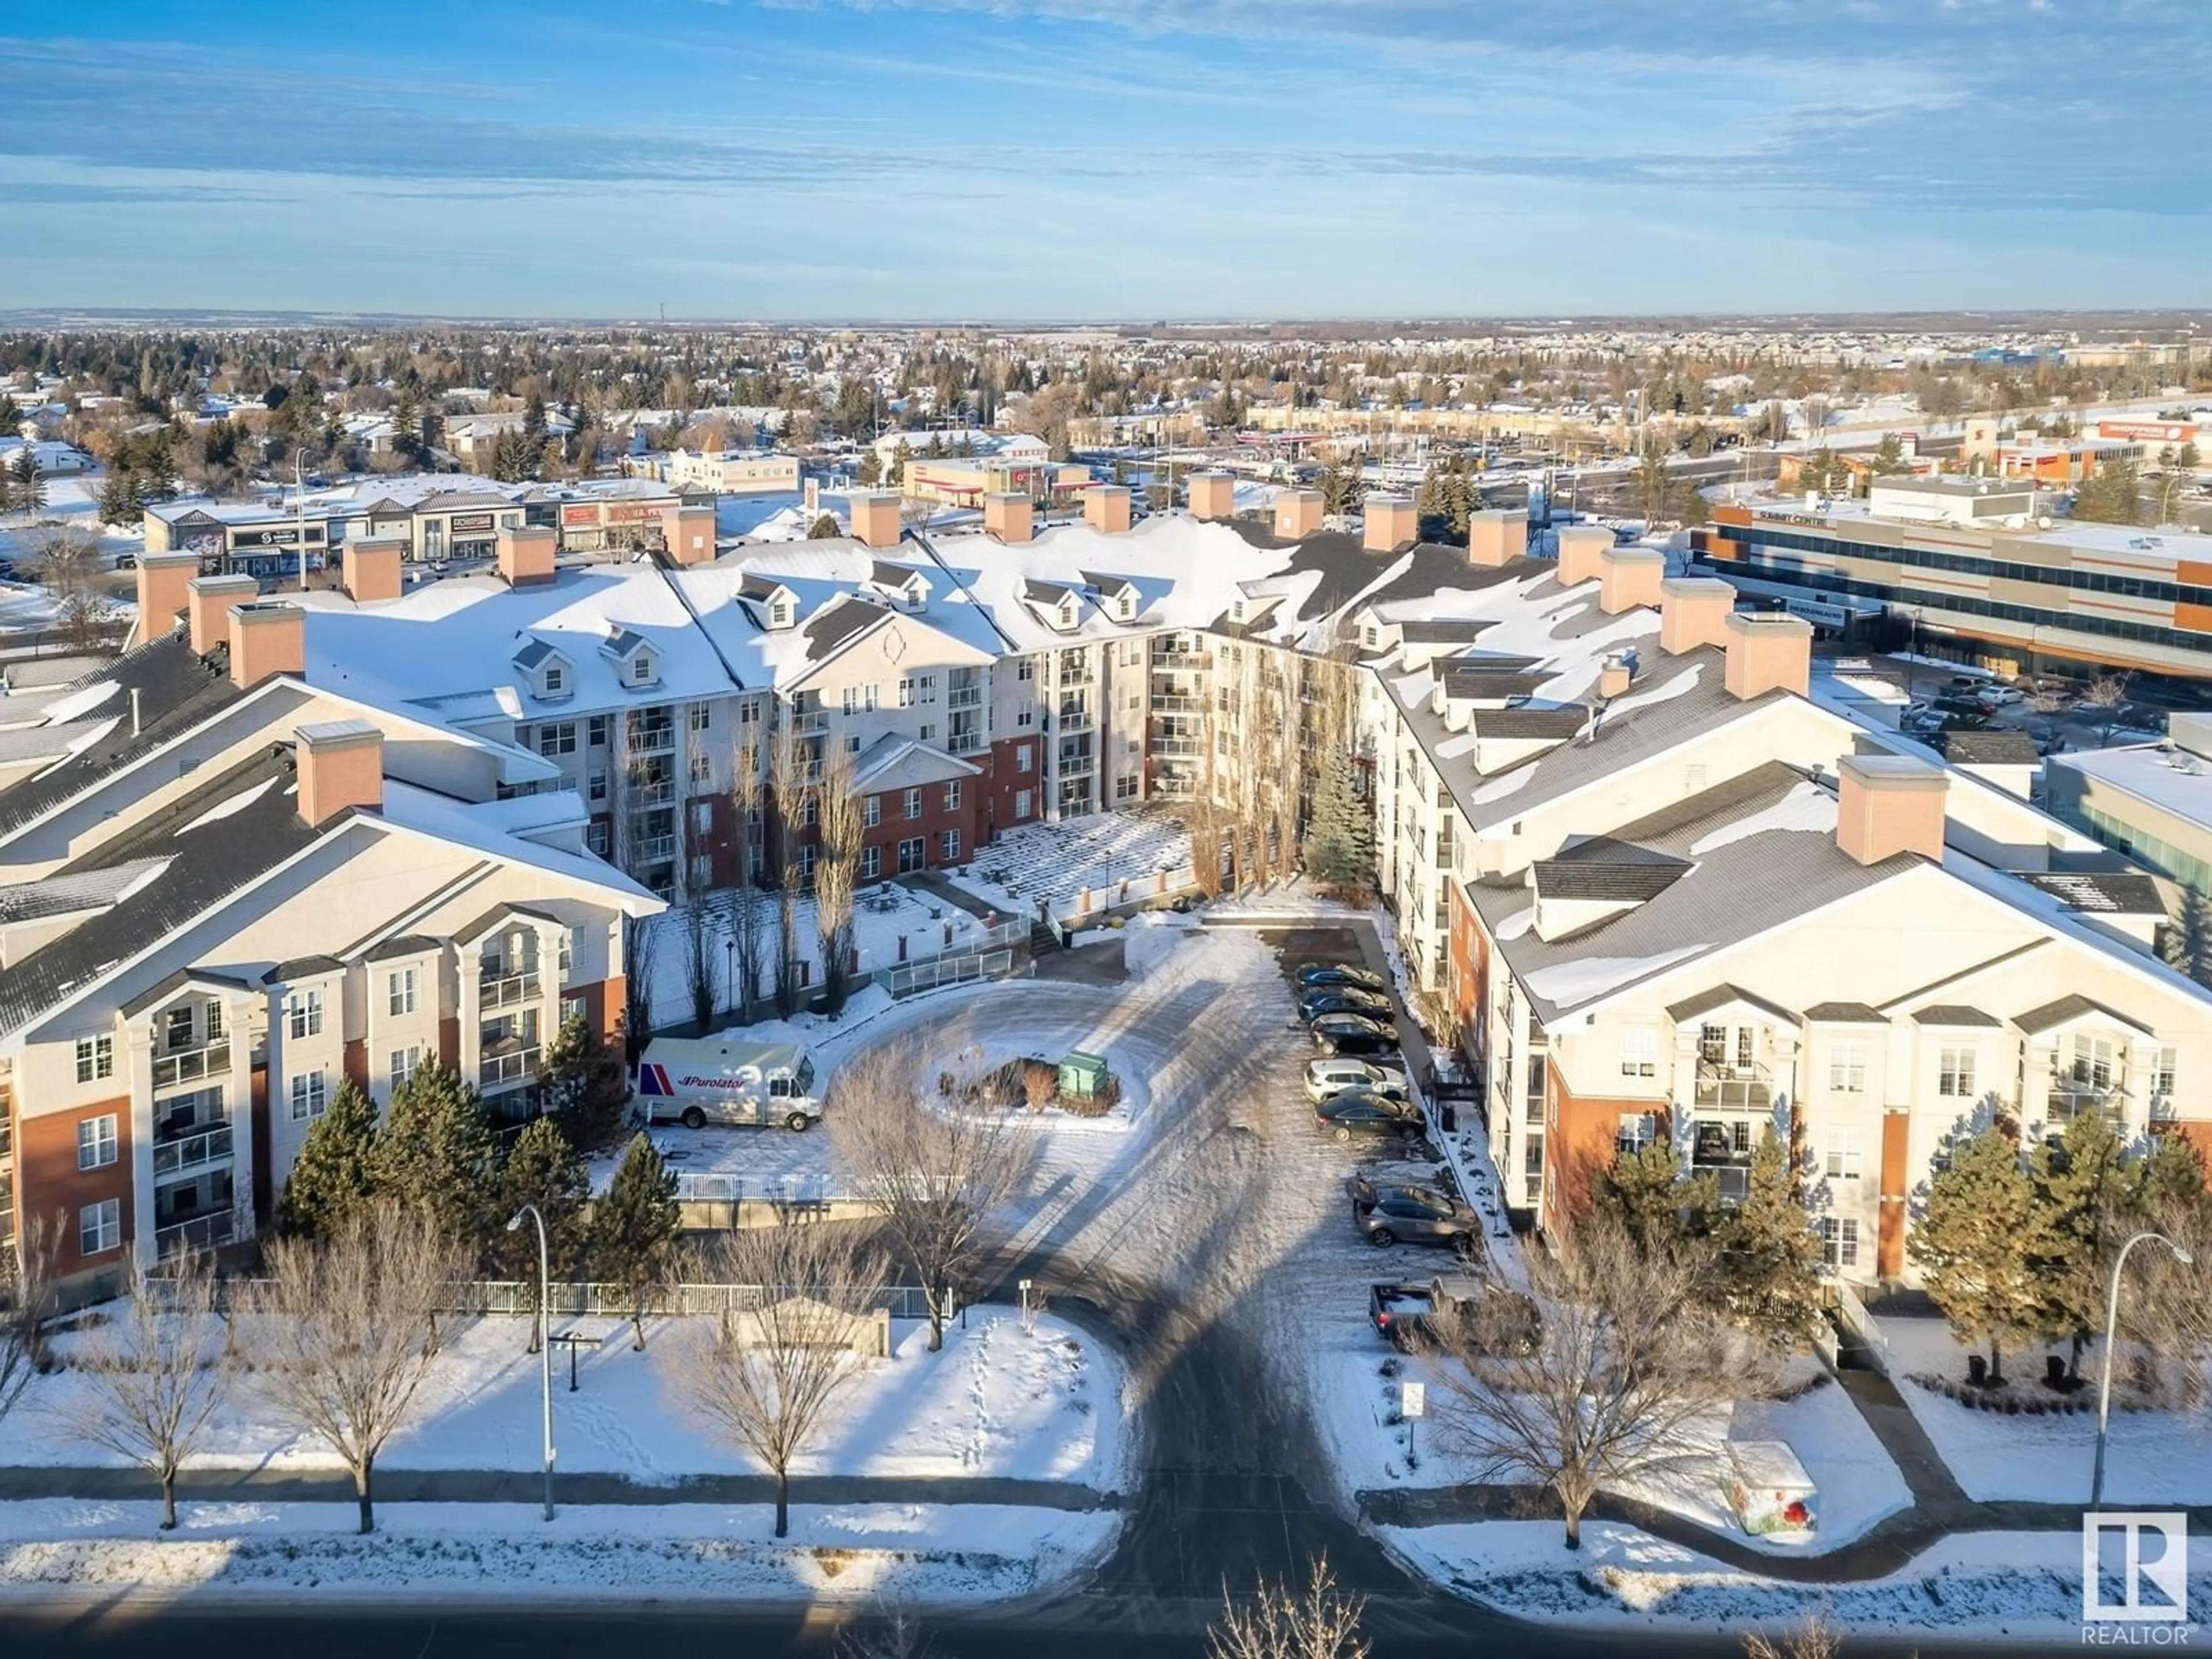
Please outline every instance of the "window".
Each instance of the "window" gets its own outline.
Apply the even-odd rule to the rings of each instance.
[[[778,599],[772,604],[769,609],[770,628],[780,629],[789,627],[792,621],[792,607],[787,601]]]
[[[945,784],[944,790],[944,804],[945,811],[954,811],[959,810],[962,803],[962,785],[957,780]]]
[[[120,1200],[110,1199],[80,1208],[80,1255],[88,1257],[118,1249],[120,1243]]]
[[[880,878],[881,869],[880,848],[870,844],[862,848],[859,868],[860,877],[865,879],[875,879]]]
[[[899,873],[906,873],[924,868],[927,863],[926,842],[921,837],[901,841],[897,847],[897,866]]]
[[[1940,1049],[1939,1059],[1938,1094],[1948,1097],[1969,1099],[1974,1096],[1976,1052],[1972,1047],[1946,1045]]]
[[[603,771],[590,774],[587,782],[588,799],[594,803],[603,803],[607,799],[609,787],[608,775]]]
[[[759,715],[757,703],[752,699],[745,699],[737,702],[737,722],[742,726],[757,723]]]
[[[1652,1113],[1623,1115],[1619,1118],[1616,1131],[1616,1151],[1621,1154],[1633,1155],[1640,1152],[1653,1144],[1657,1133],[1657,1115]]]
[[[412,967],[391,972],[387,976],[387,1005],[389,1015],[394,1018],[414,1014],[417,1006],[417,969]]]
[[[1725,1064],[1728,1050],[1728,1028],[1723,1025],[1705,1024],[1700,1026],[1698,1038],[1698,1059],[1701,1063],[1717,1066]]]
[[[641,653],[632,664],[631,677],[633,683],[640,684],[649,684],[653,677],[653,663],[650,655]]]
[[[2153,1071],[2152,1095],[2154,1101],[2172,1101],[2175,1092],[2178,1053],[2174,1047],[2161,1047],[2156,1051]]]
[[[563,928],[558,938],[556,960],[558,971],[564,978],[572,969],[578,929],[573,926]]]
[[[1017,682],[1029,682],[1034,679],[1035,668],[1033,659],[1024,657],[1017,659],[1015,665]]]
[[[1123,774],[1117,776],[1115,781],[1115,799],[1125,800],[1136,798],[1141,787],[1139,776],[1134,774]]]
[[[843,687],[842,696],[842,713],[849,715],[860,712],[860,694],[858,686]]]
[[[702,750],[693,753],[689,757],[688,775],[690,781],[695,784],[703,784],[710,781],[712,772],[712,757]]]
[[[222,1040],[225,1030],[223,1006],[221,1002],[212,1000],[204,1005],[205,1042],[211,1046]]]
[[[610,715],[594,715],[588,718],[587,730],[589,744],[597,747],[607,745],[610,736]]]
[[[1034,723],[1035,710],[1032,707],[1024,706],[1018,712],[1016,720],[1018,727],[1027,728]]]
[[[1656,1078],[1657,1069],[1658,1033],[1654,1028],[1627,1028],[1623,1031],[1620,1071],[1624,1077]]]
[[[577,732],[574,721],[548,722],[538,728],[538,749],[542,757],[552,757],[574,754],[577,747]]]
[[[320,1036],[324,1026],[323,997],[320,989],[307,989],[291,994],[287,999],[288,1028],[290,1037],[298,1040]]]
[[[2100,1090],[2111,1088],[2115,1071],[2115,1053],[2113,1042],[2109,1038],[2076,1035],[2072,1041],[2071,1077],[2075,1083]]]
[[[163,1048],[167,1052],[192,1047],[194,1025],[193,1010],[189,1004],[172,1007],[166,1013]]]
[[[1016,792],[1014,799],[1014,815],[1017,819],[1025,819],[1032,816],[1033,792],[1024,788]]]
[[[695,702],[690,706],[688,713],[688,729],[694,732],[705,732],[710,729],[711,705],[704,702]]]
[[[881,817],[880,796],[870,795],[864,798],[861,809],[861,820],[864,829],[876,828],[879,823]]]
[[[713,804],[710,800],[694,801],[690,810],[692,829],[696,834],[705,835],[711,832],[713,826]]]
[[[293,1121],[305,1121],[321,1115],[327,1103],[325,1073],[319,1068],[294,1075],[289,1081],[290,1115]]]
[[[390,1051],[389,1060],[389,1078],[391,1087],[396,1091],[410,1082],[421,1065],[422,1056],[422,1045],[415,1044]]]
[[[956,862],[960,855],[961,836],[958,830],[942,831],[941,839],[941,860],[946,862]]]
[[[111,1113],[81,1120],[77,1126],[77,1150],[78,1167],[81,1172],[114,1164],[118,1158],[118,1116]]]
[[[937,735],[936,726],[933,724],[925,723],[921,726],[919,732],[919,738],[925,743],[934,741]]]
[[[713,867],[711,855],[707,854],[694,854],[690,862],[691,884],[696,890],[702,890],[713,885]]]
[[[810,793],[803,804],[800,816],[802,825],[811,828],[818,823],[819,803],[817,797]]]
[[[848,736],[845,740],[845,750],[848,754],[855,755],[859,754],[862,747],[861,738],[857,734]]]
[[[1826,1139],[1825,1164],[1826,1173],[1832,1179],[1856,1179],[1862,1175],[1862,1151],[1860,1132],[1855,1127],[1843,1127],[1832,1130]]]
[[[1856,1219],[1826,1217],[1820,1222],[1824,1261],[1830,1269],[1856,1268],[1858,1262],[1858,1224]]]
[[[1828,1089],[1832,1093],[1863,1093],[1865,1087],[1865,1044],[1857,1040],[1832,1042],[1829,1050],[1828,1070]]]
[[[110,1035],[77,1039],[75,1047],[76,1072],[76,1082],[82,1084],[111,1078],[113,1073],[113,1042]]]
[[[903,815],[907,820],[919,819],[922,811],[922,792],[919,787],[910,787],[904,791],[903,804]]]
[[[1755,1033],[1750,1025],[1735,1027],[1735,1064],[1739,1069],[1748,1069],[1754,1065],[1754,1045]]]
[[[592,822],[587,827],[586,840],[590,851],[603,858],[609,855],[611,843],[610,825],[604,820]]]
[[[544,672],[544,686],[548,696],[557,696],[563,692],[565,686],[565,672],[558,665],[548,665]]]
[[[1027,744],[1018,744],[1016,750],[1016,771],[1027,774],[1032,768],[1032,746]]]

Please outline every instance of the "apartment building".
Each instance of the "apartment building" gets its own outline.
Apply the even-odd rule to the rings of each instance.
[[[1711,526],[1690,532],[1700,565],[1747,592],[1780,601],[1824,622],[1820,608],[1876,608],[1917,623],[1926,636],[1952,639],[1984,665],[2003,673],[2128,669],[2195,679],[2212,677],[2212,544],[2191,533],[2055,521],[2039,511],[2033,483],[1987,479],[1893,477],[1875,481],[1868,501],[1769,501],[1716,505]]]
[[[11,740],[64,744],[64,757],[0,787],[0,1183],[9,1196],[4,1243],[18,1248],[28,1225],[48,1230],[58,1273],[68,1280],[111,1278],[127,1259],[230,1242],[265,1224],[307,1131],[348,1077],[380,1102],[428,1057],[457,1066],[497,1111],[526,1112],[543,1044],[572,1008],[611,1040],[621,1035],[623,918],[658,909],[653,897],[586,849],[584,804],[530,750],[307,680],[308,615],[297,606],[238,597],[239,578],[191,579],[190,554],[141,564],[141,638],[125,656],[71,685],[8,699]]]

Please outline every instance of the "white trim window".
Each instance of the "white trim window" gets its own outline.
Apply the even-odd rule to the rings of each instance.
[[[1860,1129],[1855,1127],[1842,1126],[1831,1130],[1826,1140],[1825,1170],[1828,1178],[1854,1180],[1859,1178],[1863,1171],[1863,1146]]]
[[[77,1126],[77,1157],[79,1171],[86,1171],[108,1166],[117,1163],[118,1154],[118,1115],[109,1113],[79,1120]]]
[[[81,1207],[79,1214],[80,1255],[89,1257],[116,1249],[120,1246],[120,1200],[112,1198]]]
[[[324,1029],[324,1002],[321,989],[310,988],[290,993],[286,1000],[288,1030],[290,1039],[301,1040],[320,1036]]]
[[[421,1044],[411,1044],[390,1051],[388,1074],[391,1087],[395,1091],[406,1086],[421,1066],[422,1051]]]
[[[325,1073],[320,1067],[294,1074],[289,1080],[290,1116],[294,1121],[309,1121],[321,1115],[327,1108],[327,1085]]]
[[[111,1035],[77,1038],[75,1046],[76,1079],[80,1085],[110,1079],[113,1074],[113,1041]]]
[[[1976,1091],[1976,1048],[1966,1045],[1943,1045],[1939,1051],[1937,1091],[1940,1097],[1958,1099],[1972,1099]]]
[[[416,1011],[418,969],[410,966],[387,974],[387,1005],[389,1016],[397,1018],[413,1014]]]
[[[1620,1074],[1625,1077],[1644,1079],[1656,1078],[1658,1067],[1658,1031],[1653,1027],[1627,1027],[1622,1031]]]
[[[1820,1220],[1824,1264],[1832,1270],[1856,1269],[1859,1259],[1859,1224],[1856,1219],[1850,1218],[1824,1217]]]
[[[1866,1085],[1866,1043],[1857,1040],[1838,1040],[1830,1044],[1828,1054],[1828,1089],[1831,1093],[1863,1094]]]

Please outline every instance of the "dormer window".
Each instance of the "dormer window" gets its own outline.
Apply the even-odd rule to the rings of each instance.
[[[775,629],[784,629],[792,625],[792,607],[787,601],[779,599],[771,604],[769,609],[769,626]]]
[[[653,663],[650,654],[640,654],[632,663],[631,676],[633,683],[640,685],[650,684],[653,678]]]
[[[1117,597],[1115,603],[1115,614],[1117,620],[1126,622],[1133,621],[1135,612],[1134,595],[1125,589]]]
[[[1060,624],[1063,629],[1072,629],[1075,626],[1077,619],[1076,607],[1073,598],[1062,600],[1058,611]]]
[[[544,690],[548,695],[560,695],[565,690],[565,672],[559,665],[550,665],[544,670]]]

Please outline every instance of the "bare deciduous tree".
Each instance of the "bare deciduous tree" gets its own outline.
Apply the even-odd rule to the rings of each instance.
[[[20,1257],[10,1253],[4,1238],[0,1238],[0,1421],[3,1421],[26,1393],[32,1380],[49,1363],[44,1330],[52,1304],[51,1266],[55,1224],[46,1216],[27,1216],[23,1226]]]
[[[695,860],[699,856],[690,822],[690,808],[687,799],[681,811],[678,831],[675,890],[683,905],[684,972],[695,1024],[702,1036],[711,1029],[719,1001],[721,943],[715,908],[708,902],[708,882],[695,879]],[[707,771],[703,735],[686,718],[684,751],[684,777],[694,782],[702,780]]]
[[[1224,1613],[1206,1633],[1209,1659],[1366,1659],[1371,1645],[1359,1632],[1365,1599],[1340,1591],[1326,1560],[1316,1559],[1304,1589],[1262,1579],[1257,1596],[1247,1601],[1224,1595]]]
[[[2124,675],[2102,675],[2091,680],[2081,693],[2081,702],[2094,712],[2094,718],[2099,729],[2100,743],[2108,744],[2123,715],[2129,682]]]
[[[762,834],[765,786],[763,773],[763,757],[757,726],[748,727],[733,756],[731,787],[732,815],[738,847],[738,865],[731,918],[734,943],[735,982],[730,988],[741,1018],[746,1016],[762,993],[761,953],[766,933],[766,914],[755,890],[755,860]]]
[[[797,1012],[799,1000],[798,902],[806,879],[800,847],[812,791],[810,775],[813,759],[792,723],[787,721],[779,730],[770,747],[769,785],[775,822],[778,899],[776,952],[773,979],[778,1013],[787,1018]]]
[[[835,1014],[843,1007],[852,966],[854,899],[865,830],[852,756],[840,745],[827,754],[817,797],[820,851],[814,867],[815,924],[828,1013]]]
[[[652,917],[624,913],[622,921],[623,947],[623,1008],[625,1047],[633,1059],[647,1042],[652,1028],[653,980],[656,966],[658,930]]]
[[[157,1276],[133,1260],[120,1312],[88,1333],[71,1360],[85,1382],[66,1415],[76,1434],[146,1468],[160,1483],[163,1510],[161,1530],[175,1528],[175,1479],[198,1443],[228,1382],[228,1346],[225,1322],[219,1313],[212,1259],[196,1255],[179,1259],[169,1272]]]
[[[1840,1637],[1829,1624],[1824,1613],[1817,1610],[1808,1613],[1797,1626],[1775,1638],[1755,1632],[1744,1636],[1743,1642],[1747,1659],[1837,1659],[1844,1646]]]
[[[917,1624],[902,1613],[894,1613],[880,1623],[865,1630],[848,1629],[840,1632],[836,1646],[837,1659],[928,1659],[935,1649]]]
[[[241,1331],[242,1346],[270,1402],[283,1419],[331,1447],[355,1478],[362,1534],[374,1531],[373,1474],[375,1458],[410,1415],[418,1389],[434,1352],[431,1324],[448,1285],[462,1267],[459,1253],[419,1207],[383,1203],[347,1219],[326,1242],[275,1241],[267,1248],[268,1278],[259,1285]]]
[[[1581,1518],[1601,1487],[1692,1467],[1709,1454],[1691,1433],[1721,1407],[1755,1385],[1759,1361],[1720,1322],[1701,1310],[1698,1265],[1663,1249],[1641,1249],[1620,1224],[1596,1214],[1582,1221],[1554,1255],[1532,1254],[1528,1270],[1535,1316],[1518,1297],[1484,1297],[1436,1325],[1440,1427],[1474,1462],[1476,1480],[1514,1479],[1549,1488],[1562,1504],[1568,1547],[1579,1547]]]
[[[686,1399],[716,1430],[764,1464],[777,1481],[775,1536],[787,1535],[790,1471],[830,1418],[830,1408],[863,1361],[854,1343],[882,1279],[878,1264],[848,1229],[785,1217],[771,1226],[735,1230],[711,1252],[712,1267],[722,1283],[762,1286],[762,1304],[751,1312],[725,1311],[708,1330],[692,1332],[677,1354],[677,1376]]]
[[[831,1083],[833,1099],[824,1115],[836,1150],[852,1173],[856,1195],[875,1205],[922,1285],[930,1326],[929,1349],[938,1351],[962,1279],[974,1261],[988,1215],[1024,1188],[1035,1162],[1036,1145],[1019,1126],[996,1111],[964,1109],[955,1101],[936,1109],[922,1103],[915,1091],[923,1057],[912,1042],[872,1049],[840,1067]]]

